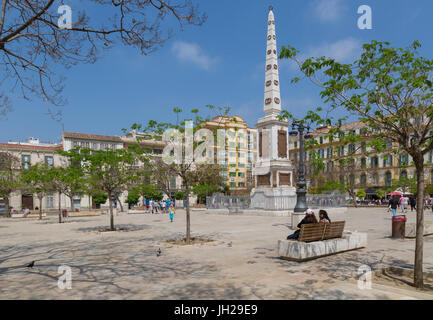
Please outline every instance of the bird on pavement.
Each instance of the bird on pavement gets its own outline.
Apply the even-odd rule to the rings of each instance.
[[[33,267],[35,263],[35,261],[32,261],[31,263],[27,265],[27,268],[33,268]]]
[[[231,240],[228,244],[228,247],[232,247],[232,243]]]
[[[161,254],[162,253],[160,247],[157,252],[157,253],[158,258]]]

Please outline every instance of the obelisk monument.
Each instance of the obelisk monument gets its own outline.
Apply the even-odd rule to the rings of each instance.
[[[264,110],[265,116],[259,119],[256,125],[258,133],[257,154],[257,158],[253,172],[255,180],[255,187],[251,193],[251,208],[275,211],[292,211],[296,204],[296,190],[294,181],[292,164],[289,158],[288,130],[289,122],[279,120],[278,116],[281,111],[281,103],[278,68],[278,58],[275,23],[273,7],[269,7],[267,34],[264,100]]]

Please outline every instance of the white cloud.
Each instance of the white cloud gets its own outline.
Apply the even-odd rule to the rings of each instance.
[[[361,53],[361,49],[362,47],[361,42],[357,39],[351,37],[331,43],[323,43],[315,47],[312,47],[307,51],[305,56],[310,57],[319,57],[323,56],[334,59],[339,62],[345,63],[350,62]]]
[[[306,59],[312,57],[320,57],[324,56],[328,58],[332,58],[341,63],[348,63],[352,62],[359,57],[361,52],[362,45],[360,40],[350,37],[345,39],[344,39],[329,43],[330,42],[325,42],[318,45],[314,47],[310,47],[305,50],[301,50],[301,52],[298,56],[298,59],[302,62]],[[290,60],[282,60],[280,63],[281,66],[287,66],[292,71],[299,71],[299,67],[294,61]]]
[[[343,12],[343,1],[341,0],[317,0],[312,3],[312,5],[316,15],[321,21],[326,22],[330,22],[335,21],[339,19]]]
[[[205,70],[209,70],[216,61],[216,59],[212,58],[205,54],[199,45],[194,43],[189,43],[181,41],[178,41],[173,44],[172,50],[175,55],[179,60],[187,62],[191,62],[195,64],[201,68]]]

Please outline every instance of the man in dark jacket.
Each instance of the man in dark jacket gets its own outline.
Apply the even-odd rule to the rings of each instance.
[[[394,197],[393,197],[389,200],[389,204],[392,210],[393,215],[395,218],[397,209],[399,202],[398,204],[398,200]]]

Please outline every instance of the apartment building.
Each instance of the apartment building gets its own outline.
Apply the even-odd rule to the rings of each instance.
[[[221,166],[221,176],[226,179],[231,192],[235,194],[243,194],[248,193],[254,186],[254,181],[252,173],[252,169],[256,159],[257,149],[257,130],[253,128],[248,127],[246,123],[241,117],[237,116],[228,117],[222,116],[218,116],[205,123],[206,128],[213,131],[216,138],[218,130],[225,130],[225,141],[224,146],[220,146],[216,142],[214,148],[214,156],[215,162]]]
[[[387,189],[391,187],[393,179],[397,179],[401,176],[411,178],[416,176],[415,167],[413,166],[411,156],[399,148],[398,144],[385,140],[386,146],[385,151],[377,153],[374,148],[367,146],[371,138],[363,134],[365,124],[361,122],[352,122],[342,125],[340,129],[346,134],[353,134],[361,137],[361,141],[344,145],[341,141],[340,137],[335,137],[332,142],[326,137],[330,129],[326,127],[317,128],[312,134],[317,143],[315,147],[309,150],[304,150],[304,159],[306,159],[306,169],[307,173],[308,187],[312,187],[324,181],[319,181],[320,174],[316,176],[312,174],[313,167],[311,163],[313,159],[313,151],[318,158],[323,159],[324,169],[322,170],[323,176],[331,177],[336,181],[344,182],[347,178],[347,166],[344,174],[338,160],[349,157],[355,161],[350,168],[350,172],[348,177],[353,183],[355,190],[364,189],[368,197],[373,198],[376,194],[376,190],[381,189]],[[425,162],[426,166],[425,175],[425,180],[427,184],[433,183],[433,153],[425,154]],[[290,137],[290,144],[292,160],[296,168],[298,163],[299,155],[299,147],[298,137]]]

